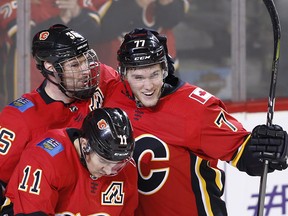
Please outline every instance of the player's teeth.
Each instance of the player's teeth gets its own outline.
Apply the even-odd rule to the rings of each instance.
[[[147,96],[150,96],[154,93],[143,93]]]

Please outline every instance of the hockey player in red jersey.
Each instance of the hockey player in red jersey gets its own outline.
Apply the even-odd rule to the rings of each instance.
[[[48,29],[42,30],[35,35],[32,42],[32,53],[38,67],[45,79],[39,88],[23,95],[5,107],[0,114],[0,183],[5,186],[7,184],[24,148],[29,141],[41,135],[49,129],[55,128],[72,127],[79,128],[85,116],[91,111],[102,106],[107,89],[115,80],[119,75],[114,69],[99,62],[96,54],[94,50],[89,48],[88,41],[78,33],[63,25],[56,24]]]
[[[138,203],[137,182],[137,172],[134,160],[132,158],[134,143],[133,131],[129,120],[125,112],[118,108],[99,108],[89,113],[85,119],[80,130],[76,128],[56,129],[50,130],[37,139],[30,142],[24,151],[7,187],[7,195],[13,203],[14,214],[37,215],[112,215],[133,216]]]
[[[84,0],[30,0],[29,3],[22,3],[30,5],[31,13],[29,24],[31,28],[31,34],[33,35],[42,29],[45,29],[55,23],[59,23],[67,25],[89,39],[90,47],[95,37],[89,36],[96,34],[96,30],[99,26],[100,19],[94,7],[90,1]],[[18,97],[17,92],[17,72],[17,48],[17,34],[19,31],[19,23],[17,23],[17,11],[20,3],[25,1],[9,0],[1,0],[0,3],[0,49],[0,96],[1,97],[0,104],[0,111],[9,101],[9,103]],[[43,78],[40,74],[35,73],[36,69],[31,60],[30,84],[29,88],[33,89],[39,86],[39,83],[42,82]],[[94,30],[92,35],[90,29],[94,29]],[[91,28],[86,28],[87,25]]]
[[[173,75],[174,67],[166,45],[166,37],[153,30],[141,29],[135,29],[126,35],[118,52],[119,70],[122,79],[111,89],[111,93],[104,102],[104,106],[119,107],[127,112],[133,126],[136,142],[133,156],[137,164],[138,174],[139,205],[135,215],[179,216],[194,215],[227,215],[226,205],[221,198],[224,190],[224,172],[217,168],[217,161],[220,160],[228,162],[240,170],[254,176],[262,175],[264,158],[270,161],[269,171],[287,169],[287,134],[280,126],[274,125],[270,126],[262,125],[256,126],[251,133],[245,130],[241,124],[227,112],[223,102],[208,92],[196,86],[183,82]]]

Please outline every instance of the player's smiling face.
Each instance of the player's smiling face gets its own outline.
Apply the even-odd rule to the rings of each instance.
[[[152,107],[156,105],[160,97],[163,83],[163,69],[162,69],[160,64],[155,64],[157,65],[153,65],[145,67],[132,68],[127,70],[127,80],[136,99],[140,101],[145,107]]]

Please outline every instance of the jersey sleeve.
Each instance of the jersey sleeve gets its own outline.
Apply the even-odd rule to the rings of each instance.
[[[22,117],[20,112],[16,109],[12,107],[5,107],[0,114],[0,180],[7,183],[15,167],[18,162],[22,152],[27,144],[30,138],[30,133],[28,129],[25,121]]]
[[[244,128],[242,124],[230,114],[227,112],[223,106],[217,104],[213,104],[206,108],[204,112],[205,117],[203,120],[204,124],[202,125],[201,136],[201,145],[203,145],[205,152],[214,159],[218,159],[225,161],[230,161],[241,145],[244,144],[246,137],[250,134]]]
[[[103,92],[104,97],[109,94],[112,87],[120,80],[120,76],[118,72],[111,67],[101,63],[100,74],[100,79],[99,86],[101,90],[102,94]]]
[[[22,155],[21,159],[19,163],[15,169],[7,187],[6,196],[13,202],[14,206],[14,214],[24,213],[25,214],[41,211],[47,214],[55,214],[54,210],[58,199],[58,194],[57,190],[55,186],[51,184],[52,179],[55,178],[51,161],[36,146],[35,148],[24,151]]]
[[[230,114],[226,110],[225,106],[222,101],[206,92],[206,96],[202,96],[196,93],[193,93],[189,96],[193,99],[197,100],[197,102],[193,104],[193,109],[197,109],[197,115],[194,115],[193,112],[189,113],[191,121],[187,121],[188,133],[191,138],[187,140],[192,140],[190,145],[193,151],[199,156],[207,160],[211,160],[218,159],[225,161],[230,161],[240,146],[244,143],[245,139],[249,134],[240,122]],[[193,130],[190,130],[192,126]]]

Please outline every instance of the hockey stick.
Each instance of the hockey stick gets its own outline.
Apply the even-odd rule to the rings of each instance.
[[[269,96],[268,101],[267,120],[266,124],[269,126],[273,125],[272,124],[273,116],[274,114],[275,96],[277,77],[279,59],[280,51],[280,46],[281,30],[279,18],[278,13],[274,4],[273,0],[263,0],[268,11],[271,19],[273,29],[274,39],[274,50],[272,68],[272,74],[271,79]],[[264,160],[264,170],[262,176],[261,176],[259,192],[258,205],[258,211],[257,216],[261,216],[263,215],[266,190],[267,177],[268,169],[268,164],[269,164],[268,160]]]

